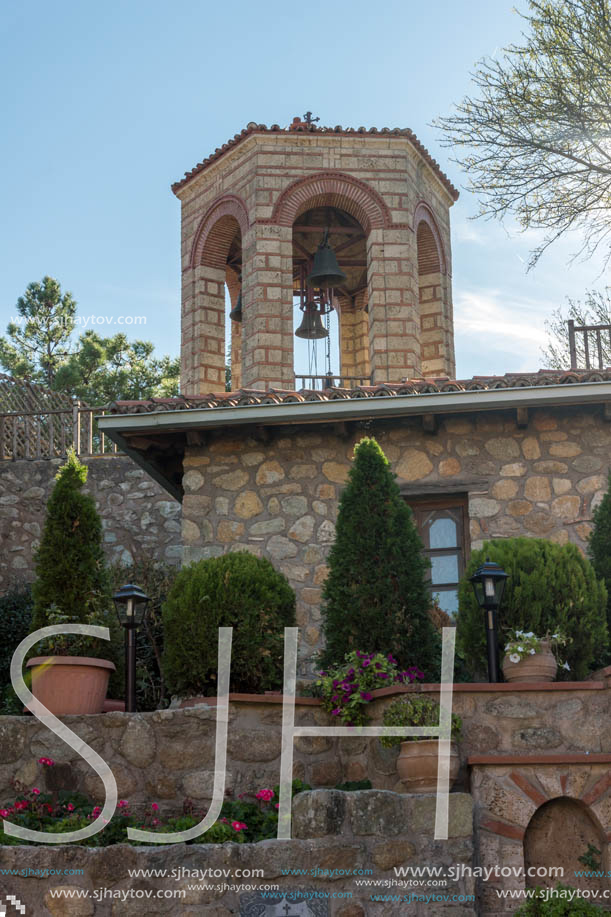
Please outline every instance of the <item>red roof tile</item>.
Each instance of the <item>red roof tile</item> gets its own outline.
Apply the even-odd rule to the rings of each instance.
[[[446,377],[409,380],[399,383],[384,383],[347,389],[343,388],[303,389],[299,391],[273,389],[268,391],[242,389],[234,392],[221,392],[190,396],[179,396],[171,398],[155,398],[137,401],[116,401],[108,407],[111,414],[133,414],[185,410],[194,410],[236,407],[252,404],[257,405],[280,403],[333,402],[338,400],[372,398],[468,391],[478,391],[611,381],[611,368],[602,371],[542,370],[535,373],[518,374],[510,373],[500,376],[476,376],[466,380],[451,380]]]
[[[193,178],[222,156],[229,150],[234,148],[247,137],[254,134],[305,132],[312,133],[344,135],[373,135],[398,136],[408,138],[414,147],[428,164],[454,199],[458,199],[459,193],[437,162],[409,128],[392,128],[384,127],[380,129],[373,127],[368,129],[364,127],[354,128],[345,128],[340,125],[333,127],[320,126],[302,121],[297,117],[289,127],[281,128],[277,123],[270,126],[250,122],[245,128],[186,173],[184,178],[172,184],[171,189],[175,193],[181,189]]]

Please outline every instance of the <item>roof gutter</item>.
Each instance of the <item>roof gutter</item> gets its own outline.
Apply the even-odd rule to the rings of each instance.
[[[581,405],[611,402],[611,382],[588,382],[581,383],[451,392],[438,392],[413,395],[385,396],[343,399],[335,401],[316,401],[264,404],[152,412],[139,414],[119,414],[99,416],[99,429],[124,448],[123,434],[131,432],[177,432],[198,429],[214,429],[248,425],[283,425],[317,423],[414,416],[514,409],[521,407],[548,407],[566,405]]]

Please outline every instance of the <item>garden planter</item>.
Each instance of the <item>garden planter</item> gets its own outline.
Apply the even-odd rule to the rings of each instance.
[[[110,675],[115,669],[114,664],[107,660],[86,657],[66,656],[49,656],[30,659],[26,666],[32,670],[32,693],[48,710],[57,716],[101,713],[103,709]]]
[[[548,644],[542,641],[541,651],[528,656],[516,663],[510,661],[508,656],[504,656],[502,668],[505,681],[509,683],[542,682],[553,682],[556,676],[557,666],[557,661]]]
[[[397,760],[397,771],[400,779],[408,792],[413,793],[433,793],[437,792],[438,756],[439,743],[437,739],[426,739],[424,740],[402,742],[400,754]],[[450,768],[449,787],[451,788],[457,778],[460,766],[457,744],[453,741],[450,746]]]

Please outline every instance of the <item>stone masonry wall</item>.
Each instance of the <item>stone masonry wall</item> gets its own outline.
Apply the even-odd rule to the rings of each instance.
[[[366,435],[375,435],[387,456],[406,496],[467,494],[472,548],[479,548],[485,539],[522,535],[547,538],[558,543],[573,542],[585,551],[593,510],[606,490],[611,451],[611,425],[603,419],[602,407],[529,411],[528,427],[518,427],[515,411],[448,416],[439,420],[436,433],[424,432],[420,419],[402,418],[381,423],[360,423],[339,431],[331,426],[285,430],[269,428],[269,439],[218,433],[206,446],[188,446],[184,464],[183,540],[185,562],[242,549],[270,559],[288,578],[297,594],[297,622],[301,629],[301,675],[308,672],[307,660],[321,647],[320,591],[327,572],[325,561],[333,539],[339,497],[349,469],[355,443]]]
[[[376,880],[395,879],[394,866],[473,866],[472,805],[469,795],[453,794],[450,798],[448,841],[433,841],[435,800],[432,796],[404,797],[388,792],[363,791],[355,793],[322,790],[297,796],[293,804],[292,841],[269,840],[254,844],[207,844],[137,847],[122,845],[99,850],[80,847],[19,846],[0,848],[0,871],[21,870],[22,876],[0,877],[0,893],[15,895],[26,907],[26,913],[54,917],[108,917],[180,914],[184,917],[228,917],[233,914],[262,914],[264,905],[276,905],[273,913],[305,913],[303,898],[309,898],[316,914],[337,917],[365,917],[369,915],[402,915],[419,917],[436,912],[461,917],[475,914],[474,887],[471,877],[451,881],[443,889],[429,888],[426,893],[447,895],[450,900],[441,902],[435,911],[435,903],[372,903],[371,892],[405,893],[406,889],[359,887],[350,873]],[[98,891],[98,899],[72,899],[65,893],[75,889]],[[138,870],[166,870],[166,877],[135,877],[129,873]],[[228,871],[215,873],[222,878],[205,881],[193,877],[204,869]],[[311,870],[314,876],[287,877],[282,870]],[[272,900],[259,897],[271,884],[279,890]],[[68,866],[71,872],[66,877],[51,874]],[[263,877],[249,878],[250,870],[262,870]],[[182,892],[184,897],[171,899],[172,892]],[[285,894],[293,907],[285,909]]]
[[[142,809],[157,801],[165,812],[180,812],[186,796],[203,806],[211,795],[215,757],[216,707],[201,703],[191,707],[136,714],[114,712],[95,716],[65,717],[66,724],[109,763],[117,780],[119,797]],[[463,719],[463,737],[460,742],[461,772],[458,786],[466,786],[466,760],[473,755],[611,753],[611,690],[602,682],[560,683],[533,689],[511,685],[455,685],[453,708]],[[279,783],[282,713],[280,696],[236,696],[231,700],[228,737],[226,789],[233,797]],[[1,717],[0,722],[0,806],[14,799],[13,777],[28,786],[44,787],[45,770],[37,761],[43,755],[67,766],[66,787],[77,788],[98,801],[104,797],[102,783],[85,762],[33,717]],[[297,737],[294,742],[294,775],[315,787],[334,787],[342,782],[369,779],[375,789],[403,791],[396,774],[397,749],[383,749],[378,739],[322,737]],[[308,698],[296,703],[296,725],[335,726],[316,699]],[[406,689],[383,689],[371,704],[372,725],[380,725],[383,711],[394,695]],[[438,689],[431,685],[416,687],[435,695]]]
[[[89,469],[85,490],[94,496],[103,523],[106,554],[109,560],[130,563],[133,559],[146,553],[166,562],[179,563],[181,555],[181,506],[127,456],[107,456],[82,459]],[[44,520],[46,504],[62,459],[28,461],[0,462],[0,593],[11,582],[33,580],[33,553],[38,544]]]

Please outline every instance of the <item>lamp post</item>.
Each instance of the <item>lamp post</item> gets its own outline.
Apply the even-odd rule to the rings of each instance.
[[[485,612],[485,626],[486,630],[489,683],[499,683],[499,662],[497,624],[497,614],[502,598],[508,574],[498,565],[487,558],[485,563],[481,565],[470,579],[479,605]]]
[[[118,618],[125,631],[126,688],[126,695],[125,708],[126,712],[136,712],[136,631],[142,624],[144,620],[148,603],[150,599],[139,587],[132,584],[125,584],[113,597]]]

